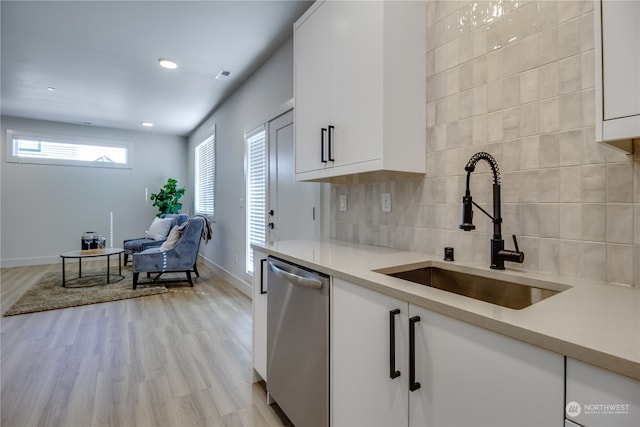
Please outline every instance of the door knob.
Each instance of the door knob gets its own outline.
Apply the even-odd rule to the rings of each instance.
[[[272,229],[274,229],[274,224],[275,223],[271,222],[267,224],[267,228]]]
[[[274,215],[274,210],[272,209],[271,210],[270,209],[268,213],[271,217],[272,216]]]

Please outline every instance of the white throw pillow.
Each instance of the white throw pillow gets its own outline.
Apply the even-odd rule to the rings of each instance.
[[[157,240],[162,240],[166,238],[170,230],[171,225],[173,220],[172,218],[160,218],[156,217],[150,227],[146,234],[148,239]]]
[[[185,228],[183,227],[175,225],[171,230],[165,242],[164,241],[160,247],[161,251],[166,251],[174,248],[178,241],[181,237]]]

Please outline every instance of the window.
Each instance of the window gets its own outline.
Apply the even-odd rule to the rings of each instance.
[[[195,147],[195,213],[213,216],[214,212],[215,188],[215,130],[213,135]]]
[[[77,137],[68,136],[64,137],[47,137],[17,133],[13,131],[7,131],[7,138],[8,143],[7,152],[7,162],[84,166],[120,168],[130,167],[129,149],[127,144],[122,144],[83,140]]]
[[[251,244],[264,244],[266,240],[267,164],[267,156],[266,133],[264,125],[246,135],[247,165],[247,239],[246,270],[249,274],[253,274],[253,252],[251,248]]]

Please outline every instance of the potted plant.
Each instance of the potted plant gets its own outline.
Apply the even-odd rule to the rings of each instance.
[[[162,214],[178,214],[182,206],[179,200],[184,195],[185,187],[177,188],[177,179],[169,178],[166,184],[162,187],[158,193],[151,193],[150,199],[154,201],[153,206],[157,206],[159,210],[158,216]]]

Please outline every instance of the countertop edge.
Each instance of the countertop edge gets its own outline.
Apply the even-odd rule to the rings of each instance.
[[[332,266],[310,260],[303,256],[297,255],[267,246],[252,245],[253,247],[266,253],[332,276],[405,301],[453,318],[553,352],[633,379],[640,380],[640,358],[636,361],[622,357],[560,338],[511,323],[470,311],[452,304],[445,303],[414,293],[409,290],[398,289],[365,277],[356,271],[350,272],[341,271]],[[330,246],[331,242],[322,242]]]

